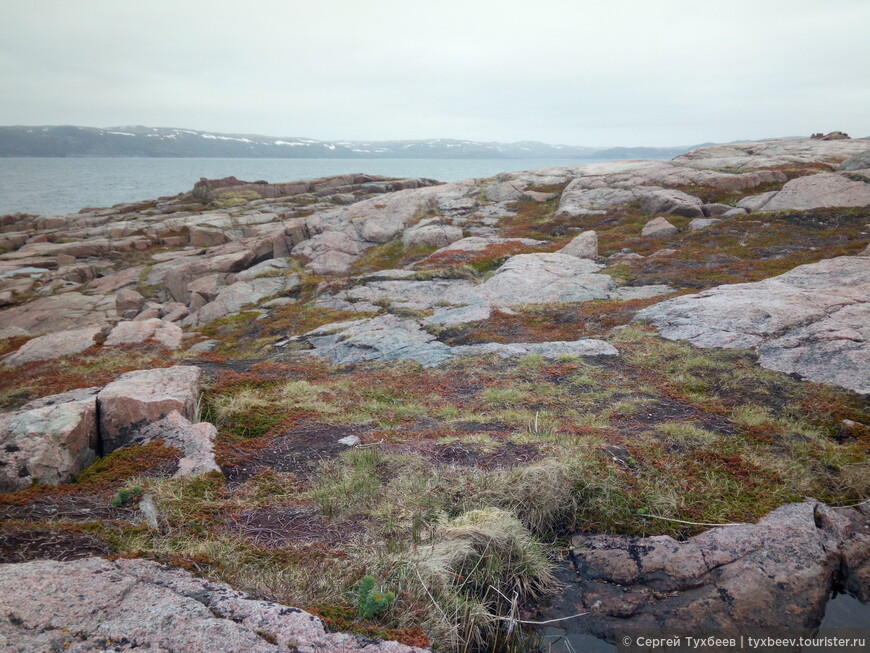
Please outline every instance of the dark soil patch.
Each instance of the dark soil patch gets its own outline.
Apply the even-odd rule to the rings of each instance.
[[[229,517],[226,522],[227,528],[232,532],[240,534],[260,548],[280,548],[293,544],[310,544],[317,543],[333,547],[345,542],[350,534],[362,531],[362,522],[358,519],[335,522],[327,521],[312,508],[301,508],[280,506],[260,508]]]
[[[665,423],[679,422],[690,423],[700,428],[724,434],[733,434],[735,430],[733,424],[723,417],[704,412],[692,406],[661,397],[656,403],[639,407],[636,412],[626,419],[615,419],[610,423],[623,435],[630,436],[648,430],[658,424]]]
[[[42,496],[36,496],[28,503],[21,505],[0,505],[0,520],[24,520],[39,521],[46,520],[83,521],[105,520],[109,521],[120,520],[130,520],[136,515],[137,508],[135,503],[122,507],[113,507],[104,492],[100,494],[50,494]]]
[[[599,301],[529,306],[526,310],[510,314],[495,310],[488,319],[448,328],[441,332],[438,339],[451,346],[496,342],[500,343],[523,342],[570,341],[580,338],[601,335],[614,327],[630,323],[639,310],[669,297],[669,295],[649,299],[622,301]]]
[[[108,546],[92,534],[63,531],[43,530],[12,530],[0,531],[0,563],[17,563],[33,560],[48,559],[65,561],[97,555],[106,555],[110,552]]]
[[[453,465],[486,469],[508,468],[529,463],[542,457],[538,447],[533,444],[520,444],[507,440],[492,451],[484,451],[477,443],[466,443],[458,439],[449,443],[418,442],[401,445],[398,450],[405,452],[411,452],[420,455],[436,464]]]
[[[352,435],[363,436],[370,428],[357,426],[341,426],[318,423],[308,423],[294,427],[278,437],[266,437],[252,446],[228,451],[228,455],[223,456],[222,467],[229,482],[243,482],[258,474],[270,469],[277,472],[292,472],[301,479],[309,478],[322,461],[335,457],[348,448],[337,440]]]

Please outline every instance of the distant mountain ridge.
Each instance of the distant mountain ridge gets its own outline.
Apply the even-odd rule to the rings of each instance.
[[[364,159],[377,158],[440,159],[514,159],[641,158],[664,159],[676,156],[700,146],[652,148],[648,147],[623,147],[603,148],[546,144],[532,141],[510,143],[484,142],[456,139],[403,140],[395,141],[327,141],[296,137],[273,137],[245,134],[231,134],[176,128],[156,128],[140,126],[115,127],[106,129],[71,126],[0,126],[0,157],[90,157],[313,158]]]

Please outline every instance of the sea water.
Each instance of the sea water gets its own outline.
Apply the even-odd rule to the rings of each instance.
[[[447,182],[476,177],[489,177],[502,172],[537,169],[597,162],[603,159],[268,159],[210,158],[0,158],[0,214],[17,212],[47,215],[76,212],[85,207],[107,207],[119,203],[152,199],[190,190],[201,177],[214,178],[233,176],[246,181],[263,180],[276,183],[350,173],[360,173],[396,177],[423,177]]]

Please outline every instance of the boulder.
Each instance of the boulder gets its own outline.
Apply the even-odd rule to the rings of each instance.
[[[715,217],[723,215],[735,207],[729,205],[720,203],[707,203],[702,206],[705,217]]]
[[[123,321],[118,323],[109,334],[104,344],[108,346],[115,346],[125,344],[136,344],[151,340],[155,341],[168,349],[176,349],[180,347],[183,336],[183,331],[178,325],[156,318],[139,321]]]
[[[406,230],[402,238],[403,244],[407,247],[412,247],[416,246],[425,247],[436,247],[440,248],[445,247],[463,238],[462,230],[458,227],[448,225],[436,224],[431,224]]]
[[[214,443],[217,433],[215,426],[207,422],[193,424],[177,411],[172,411],[165,418],[144,427],[133,436],[132,441],[145,443],[160,439],[165,444],[179,449],[183,455],[175,475],[177,477],[201,474],[221,470],[214,459]]]
[[[289,268],[289,263],[284,259],[277,259],[273,258],[261,262],[247,269],[240,272],[235,275],[235,281],[252,281],[260,276],[278,272],[285,270]]]
[[[870,149],[854,154],[842,162],[836,169],[840,171],[848,171],[870,169]]]
[[[557,218],[573,217],[604,212],[608,209],[635,201],[638,194],[633,190],[622,188],[596,187],[588,188],[588,181],[582,178],[577,178],[566,187],[561,196],[559,206],[556,213]]]
[[[777,191],[771,191],[749,196],[739,200],[736,204],[736,208],[741,208],[750,213],[762,210],[765,205],[779,192]]]
[[[641,235],[646,237],[663,238],[668,238],[677,234],[679,230],[663,217],[656,217],[648,222],[641,231]]]
[[[821,207],[857,207],[870,206],[870,184],[862,181],[854,181],[841,174],[833,173],[825,173],[796,178],[786,183],[781,190],[764,205],[763,210],[775,210],[790,209],[803,210]]]
[[[494,306],[511,306],[527,303],[572,302],[607,298],[609,292],[615,288],[613,280],[605,274],[596,274],[603,266],[586,259],[581,259],[562,253],[519,254],[510,258],[486,281],[476,289],[476,294],[485,302]]]
[[[41,336],[31,339],[14,352],[5,358],[4,362],[9,365],[16,365],[30,362],[53,359],[80,353],[97,344],[97,339],[102,333],[101,327],[94,326],[80,329],[68,330]]]
[[[613,640],[614,634],[627,629],[649,629],[658,632],[700,632],[737,633],[752,629],[814,629],[821,623],[829,597],[842,572],[848,581],[870,558],[870,522],[867,510],[835,510],[810,499],[803,503],[785,505],[754,524],[743,524],[713,529],[681,542],[667,536],[637,537],[580,534],[572,539],[573,563],[576,573],[568,582],[569,587],[544,614],[544,618],[588,612],[589,619],[565,622],[569,628]]]
[[[328,632],[321,620],[300,609],[254,598],[222,584],[199,578],[187,571],[162,566],[155,562],[138,559],[109,561],[95,556],[66,562],[42,560],[0,566],[0,644],[7,650],[34,651],[100,651],[128,649],[155,651],[244,651],[252,653],[275,653],[293,651],[300,653],[429,653],[429,650],[347,634]]]
[[[8,492],[25,488],[36,482],[50,484],[66,483],[95,459],[98,448],[98,440],[96,398],[97,388],[86,388],[43,398],[26,405],[17,411],[0,415],[0,492]]]
[[[833,384],[861,393],[870,393],[870,258],[857,256],[822,260],[816,263],[797,267],[786,273],[760,282],[723,285],[698,294],[688,295],[665,301],[637,312],[637,319],[648,320],[658,328],[662,336],[674,340],[685,340],[699,347],[735,348],[758,348],[760,365],[769,369],[798,374],[810,380]]]
[[[689,222],[687,229],[689,231],[693,231],[702,229],[714,224],[720,221],[720,218],[696,218]]]
[[[33,335],[40,335],[98,325],[103,326],[110,322],[116,315],[114,297],[101,295],[87,295],[77,292],[66,292],[42,298],[6,309],[0,315],[0,320],[5,327],[15,326],[26,330]]]
[[[596,259],[598,256],[598,241],[597,232],[590,230],[581,233],[577,236],[567,245],[558,251],[558,253],[574,256],[583,259]]]
[[[197,247],[208,247],[220,245],[225,243],[229,240],[222,230],[205,226],[192,226],[190,229],[190,244]]]
[[[162,420],[175,410],[188,420],[195,419],[201,370],[193,366],[172,366],[174,367],[129,372],[122,375],[99,392],[97,399],[99,414],[99,429],[103,444],[104,452],[108,453],[130,442],[137,432],[148,424]]]
[[[693,218],[705,216],[701,200],[696,197],[680,191],[663,189],[646,192],[641,195],[641,209],[647,214],[667,214]]]
[[[299,284],[298,274],[285,276],[256,278],[248,282],[238,281],[221,290],[213,301],[200,308],[196,314],[196,324],[200,325],[207,324],[215,320],[240,311],[247,305],[256,303],[269,297],[291,290]]]
[[[214,300],[223,288],[228,284],[226,282],[227,274],[212,274],[200,277],[190,282],[187,286],[187,288],[191,295],[199,295],[206,303]]]
[[[328,359],[336,364],[356,363],[368,360],[415,360],[428,367],[435,365],[451,357],[450,347],[436,340],[435,336],[425,331],[413,320],[405,320],[388,314],[369,319],[337,324],[327,325],[308,333],[303,338],[314,347],[313,354]]]

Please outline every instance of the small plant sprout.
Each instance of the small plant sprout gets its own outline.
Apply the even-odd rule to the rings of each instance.
[[[357,591],[357,612],[360,619],[365,620],[371,619],[374,615],[389,606],[395,600],[395,594],[392,592],[375,592],[375,578],[370,575],[366,575],[360,582]]]

